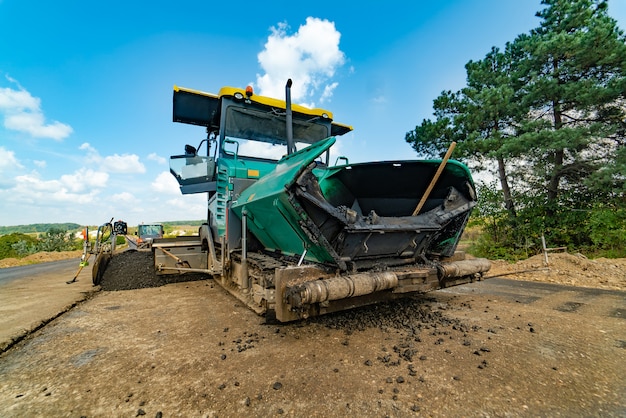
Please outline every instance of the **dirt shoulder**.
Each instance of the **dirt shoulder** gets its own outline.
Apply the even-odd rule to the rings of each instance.
[[[19,259],[15,258],[5,258],[0,260],[0,268],[14,267],[19,266],[34,264],[45,262],[56,261],[76,258],[80,258],[82,254],[82,250],[76,250],[74,251],[44,252],[35,253]]]
[[[504,275],[508,278],[521,280],[542,282],[603,289],[626,290],[626,258],[610,259],[604,258],[590,259],[581,254],[555,253],[548,255],[548,266],[546,267],[544,255],[537,255],[525,260],[514,263],[498,260],[492,261],[492,267],[486,276],[499,276]]]

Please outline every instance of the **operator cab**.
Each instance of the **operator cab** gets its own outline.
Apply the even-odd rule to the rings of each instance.
[[[178,181],[182,194],[209,192],[209,197],[217,191],[218,166],[217,161],[219,155],[221,170],[229,171],[228,177],[254,181],[274,169],[277,162],[283,157],[332,136],[342,135],[352,130],[352,127],[332,122],[332,112],[321,109],[311,109],[290,103],[290,97],[286,101],[255,95],[251,87],[243,89],[224,86],[217,95],[175,86],[173,100],[173,121],[207,127],[207,136],[197,148],[189,145],[185,146],[185,154],[172,156],[170,160],[170,171]],[[206,143],[206,157],[198,154],[202,143]],[[329,152],[325,157],[325,164],[328,164]]]

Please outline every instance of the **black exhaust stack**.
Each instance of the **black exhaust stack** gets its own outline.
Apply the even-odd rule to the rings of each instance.
[[[296,149],[293,137],[293,121],[291,105],[291,95],[290,91],[292,84],[292,80],[288,79],[286,86],[286,128],[287,144],[288,156],[296,151]]]

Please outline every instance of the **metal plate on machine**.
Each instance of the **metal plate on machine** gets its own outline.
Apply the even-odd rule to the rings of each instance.
[[[219,101],[217,96],[207,93],[175,87],[173,98],[173,121],[178,122],[209,127],[214,119],[218,108]]]

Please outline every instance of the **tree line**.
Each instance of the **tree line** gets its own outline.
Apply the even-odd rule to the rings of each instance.
[[[466,63],[466,86],[457,91],[443,91],[433,102],[433,118],[424,120],[405,136],[405,140],[423,157],[442,156],[452,141],[457,143],[454,157],[469,165],[476,173],[490,173],[494,181],[479,184],[478,220],[486,230],[475,250],[487,256],[512,256],[538,248],[543,233],[552,246],[567,246],[613,256],[626,256],[626,146],[626,37],[608,13],[608,0],[543,0],[539,26],[507,43],[503,49],[493,46],[483,59]]]
[[[9,258],[22,258],[31,254],[43,251],[51,252],[54,251],[66,251],[82,249],[83,242],[82,239],[75,237],[75,232],[81,231],[82,227],[78,224],[72,223],[57,223],[53,224],[38,224],[22,225],[11,227],[0,227],[4,233],[0,235],[0,259]],[[200,226],[203,221],[195,220],[197,221],[172,221],[163,223],[166,233],[170,233],[174,230],[176,226]],[[117,240],[117,245],[121,245],[125,243],[124,237],[118,235]],[[133,235],[137,228],[132,226],[129,230],[129,234]],[[89,226],[90,231],[97,231],[97,227]],[[42,228],[47,227],[44,232]]]
[[[20,233],[24,234],[33,233],[43,233],[47,232],[52,228],[65,230],[68,231],[78,231],[82,228],[79,224],[73,223],[37,223],[35,224],[22,225],[10,226],[0,226],[0,235],[5,235],[13,233]]]
[[[9,258],[21,258],[31,254],[43,251],[49,252],[77,250],[82,248],[82,240],[75,237],[73,233],[69,233],[64,229],[57,227],[52,227],[38,238],[22,233],[16,232],[6,235],[0,236],[0,259]]]

